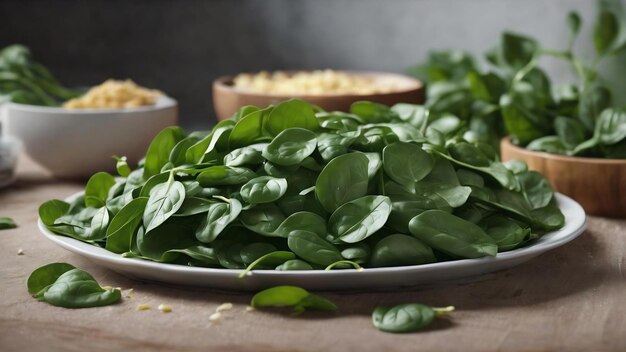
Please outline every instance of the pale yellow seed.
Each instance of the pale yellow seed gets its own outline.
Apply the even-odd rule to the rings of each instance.
[[[125,298],[127,298],[132,299],[134,296],[134,290],[135,289],[132,288],[128,289],[125,293]]]
[[[233,304],[231,303],[224,303],[222,304],[216,308],[216,312],[220,312],[230,310],[233,308]]]
[[[139,311],[142,311],[151,309],[150,305],[146,304],[139,304],[136,309]]]
[[[247,306],[245,309],[246,312],[250,312],[255,310],[255,308],[251,306]]]
[[[222,318],[222,314],[219,312],[215,312],[209,316],[209,321],[215,323],[213,322],[217,322]]]
[[[168,313],[172,312],[172,309],[170,305],[164,304],[160,304],[158,307],[159,310],[164,313]]]
[[[21,248],[19,248],[17,252],[17,255],[24,255],[24,250]]]

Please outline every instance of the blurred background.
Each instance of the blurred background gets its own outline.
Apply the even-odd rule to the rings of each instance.
[[[108,78],[131,78],[141,85],[160,89],[179,100],[180,108],[180,123],[188,129],[207,129],[215,123],[211,97],[211,82],[217,77],[246,71],[325,68],[405,72],[407,68],[423,61],[430,49],[462,48],[479,55],[498,42],[501,31],[508,29],[534,37],[549,47],[560,49],[566,46],[567,32],[565,17],[569,10],[577,10],[583,18],[583,27],[577,48],[580,53],[593,55],[589,26],[594,17],[594,2],[589,0],[389,0],[272,0],[256,1],[230,0],[144,1],[110,0],[70,1],[34,1],[2,0],[0,4],[0,48],[16,42],[30,47],[36,60],[47,66],[67,86],[96,85]],[[603,65],[603,74],[608,77],[626,77],[626,55],[622,54]],[[571,77],[568,66],[554,60],[546,60],[542,65],[557,80],[567,81]],[[620,104],[626,104],[626,79],[613,79],[612,87]]]

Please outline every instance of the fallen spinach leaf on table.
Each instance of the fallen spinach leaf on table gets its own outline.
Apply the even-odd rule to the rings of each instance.
[[[294,286],[278,286],[261,291],[254,295],[250,305],[255,308],[278,307],[293,307],[294,313],[299,314],[307,310],[334,311],[338,308],[334,303],[320,296],[313,294],[302,288]]]
[[[119,289],[105,289],[99,286],[96,280],[88,273],[82,270],[78,269],[67,263],[53,263],[41,267],[32,272],[28,279],[27,284],[28,292],[40,301],[44,301],[52,305],[67,308],[84,308],[104,306],[116,303],[121,300],[121,293]]]
[[[7,229],[12,229],[17,227],[17,226],[13,219],[8,217],[0,217],[0,230]]]
[[[375,327],[382,331],[393,333],[404,333],[417,331],[425,328],[431,324],[435,317],[442,316],[454,311],[454,307],[436,308],[421,304],[413,303],[408,304],[402,304],[391,307],[377,307],[372,314],[372,322]]]

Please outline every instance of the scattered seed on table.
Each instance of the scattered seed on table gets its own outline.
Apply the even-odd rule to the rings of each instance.
[[[217,322],[222,318],[222,314],[219,312],[215,312],[209,316],[209,321],[212,322]]]
[[[139,304],[136,309],[139,311],[142,311],[151,309],[150,305],[146,304]]]
[[[216,308],[216,312],[220,312],[230,310],[233,308],[233,304],[231,303],[224,303],[222,304]]]
[[[172,309],[170,305],[164,304],[160,304],[158,307],[159,310],[164,313],[168,313],[172,312]]]
[[[17,252],[17,255],[24,255],[24,250],[21,248],[19,248]]]

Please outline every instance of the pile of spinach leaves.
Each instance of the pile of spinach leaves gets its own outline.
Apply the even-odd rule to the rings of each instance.
[[[187,134],[178,127],[166,128],[155,137],[139,167],[132,171],[124,157],[116,158],[119,177],[101,171],[90,178],[83,194],[70,202],[51,200],[41,205],[39,211],[41,220],[53,233],[74,238],[132,258],[185,265],[234,269],[300,270],[414,265],[465,258],[477,258],[516,248],[564,224],[564,218],[556,204],[553,191],[545,179],[521,162],[501,163],[494,148],[487,144],[463,139],[463,129],[443,116],[431,115],[422,105],[398,104],[391,107],[369,102],[355,102],[349,112],[325,112],[303,101],[294,99],[264,108],[245,106],[231,119],[218,123],[209,133],[197,132]]]
[[[42,65],[32,59],[30,51],[26,46],[15,44],[6,47],[0,50],[0,102],[9,101],[24,104],[50,106],[58,106],[60,102],[79,96],[80,92],[68,89],[62,86],[54,76]]]
[[[508,134],[514,143],[532,150],[575,156],[613,158],[617,159],[626,158],[626,108],[613,107],[611,91],[602,83],[598,73],[598,65],[608,57],[622,53],[626,48],[626,13],[620,0],[600,0],[593,30],[593,42],[596,54],[594,59],[588,63],[574,53],[574,45],[582,26],[581,16],[571,11],[567,17],[570,38],[561,50],[546,49],[536,39],[509,32],[502,33],[500,42],[485,55],[491,69],[481,72],[474,56],[459,50],[432,52],[424,64],[411,68],[409,72],[427,83],[427,104],[431,113],[454,119],[468,130],[466,138],[489,143],[497,148],[500,138]],[[573,69],[579,80],[576,84],[553,85],[547,75],[537,64],[544,55],[562,60]]]

